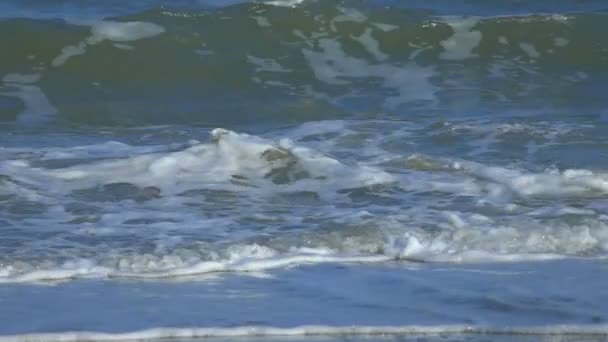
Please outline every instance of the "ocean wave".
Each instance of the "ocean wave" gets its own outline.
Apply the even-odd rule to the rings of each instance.
[[[451,110],[455,101],[473,110],[483,104],[502,108],[516,103],[527,108],[538,108],[538,99],[544,99],[543,104],[568,105],[569,93],[584,97],[591,106],[596,92],[576,91],[582,84],[592,88],[596,77],[604,72],[604,43],[587,38],[598,35],[588,29],[604,19],[601,13],[550,14],[506,17],[440,16],[417,10],[350,7],[305,2],[294,7],[248,3],[217,9],[189,10],[153,10],[123,18],[66,20],[58,27],[55,21],[15,19],[0,21],[0,32],[15,32],[14,42],[29,42],[26,55],[19,46],[8,46],[2,68],[11,74],[37,76],[36,82],[15,82],[5,78],[0,85],[0,95],[14,98],[26,108],[15,106],[5,120],[29,123],[63,120],[92,125],[132,125],[168,123],[210,123],[218,125],[264,121],[279,122],[304,122],[321,113],[327,118],[379,113],[394,114],[434,109]],[[110,68],[105,61],[109,59],[115,61]]]
[[[92,249],[73,247],[68,251],[32,251],[27,258],[16,253],[9,253],[3,256],[0,266],[0,283],[22,283],[64,281],[79,279],[181,279],[204,278],[210,275],[225,273],[253,273],[306,265],[352,263],[421,263],[455,263],[460,264],[518,262],[534,262],[566,258],[575,259],[605,259],[608,251],[608,224],[598,222],[593,225],[568,226],[564,224],[546,227],[522,226],[518,227],[502,226],[480,218],[464,219],[453,213],[447,214],[448,220],[438,232],[404,226],[395,222],[382,224],[371,220],[360,222],[357,227],[344,226],[332,231],[282,235],[278,234],[264,242],[200,243],[189,246],[158,247],[154,250],[145,250],[145,245],[134,245],[127,248],[111,248],[98,245]],[[97,256],[84,256],[93,253]]]
[[[472,263],[535,261],[559,258],[604,258],[608,251],[608,218],[606,211],[607,178],[604,172],[578,169],[532,171],[520,165],[498,166],[451,157],[438,157],[419,153],[405,154],[384,149],[388,141],[415,137],[415,128],[393,127],[375,135],[361,135],[358,123],[332,121],[321,123],[310,123],[264,137],[221,129],[212,130],[209,141],[137,146],[114,142],[68,147],[21,148],[0,148],[0,202],[7,226],[38,229],[44,224],[44,239],[23,239],[19,229],[12,230],[0,262],[0,282],[23,282],[83,278],[170,278],[228,272],[249,272],[318,263],[414,261],[421,262]],[[571,131],[550,127],[502,125],[476,129],[502,140],[501,134],[527,134],[552,139]],[[448,132],[458,134],[469,131],[461,126]],[[352,159],[353,147],[359,159]],[[332,155],[345,156],[348,162]]]
[[[547,336],[608,336],[608,326],[600,324],[596,325],[565,325],[526,326],[514,327],[463,325],[426,325],[380,326],[333,326],[311,325],[286,328],[259,326],[246,326],[225,328],[221,327],[181,328],[156,328],[124,333],[109,333],[84,331],[80,332],[39,333],[4,336],[0,336],[0,341],[61,341],[65,342],[78,341],[110,341],[203,338],[226,338],[271,337],[340,336],[342,337],[371,336],[426,335],[448,334],[465,335],[505,335],[520,336],[524,335]]]
[[[43,184],[55,183],[54,189],[64,192],[92,188],[102,185],[125,183],[136,185],[141,188],[154,187],[158,189],[164,194],[178,194],[190,190],[205,188],[214,188],[263,190],[263,186],[278,187],[284,192],[305,191],[317,191],[321,194],[340,190],[393,182],[393,177],[384,171],[364,165],[347,165],[329,156],[305,147],[296,145],[287,139],[275,142],[247,134],[240,134],[222,129],[216,129],[211,132],[211,142],[187,144],[182,151],[163,153],[141,153],[137,156],[99,161],[62,168],[47,169],[39,167],[32,167],[27,160],[15,160],[2,163],[1,169],[18,181],[43,188]],[[112,144],[113,148],[123,146]]]

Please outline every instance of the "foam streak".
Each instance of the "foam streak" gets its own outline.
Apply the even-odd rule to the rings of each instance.
[[[608,325],[552,325],[546,326],[512,327],[476,326],[466,325],[438,325],[434,326],[414,325],[390,326],[333,326],[306,325],[290,328],[255,326],[248,326],[225,328],[216,327],[200,328],[156,328],[124,333],[108,333],[84,331],[78,332],[44,333],[0,336],[0,342],[37,341],[59,341],[63,342],[80,341],[109,341],[142,340],[179,338],[270,337],[301,336],[359,336],[382,335],[421,335],[444,334],[493,334],[516,335],[536,335],[540,336],[557,335],[585,335],[608,336]]]

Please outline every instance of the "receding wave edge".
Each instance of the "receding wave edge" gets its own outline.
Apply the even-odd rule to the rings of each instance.
[[[309,325],[287,328],[264,326],[245,326],[224,328],[220,327],[190,328],[155,328],[123,333],[108,333],[88,331],[80,331],[49,333],[40,333],[0,336],[0,342],[17,341],[110,341],[182,338],[255,337],[306,336],[354,336],[377,335],[406,335],[457,334],[493,334],[516,335],[591,335],[608,336],[608,324],[590,325],[566,325],[530,326],[521,327],[519,326],[505,327],[465,325],[412,325],[390,326],[333,326]]]

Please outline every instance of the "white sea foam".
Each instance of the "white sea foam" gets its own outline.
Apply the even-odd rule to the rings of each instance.
[[[4,76],[2,80],[7,87],[15,89],[1,92],[0,94],[15,97],[19,99],[23,102],[25,108],[17,117],[17,122],[25,124],[38,124],[46,122],[52,119],[57,111],[40,88],[34,84],[39,81],[41,75],[36,73],[34,74],[8,74]]]
[[[251,55],[247,55],[247,61],[252,64],[256,66],[256,72],[279,72],[284,73],[293,71],[280,65],[276,60],[272,59],[259,58]]]
[[[127,50],[132,50],[135,48],[132,45],[119,43],[116,43],[112,45],[118,49]]]
[[[118,240],[143,239],[128,249],[104,242],[58,250],[54,247],[65,244],[62,237],[28,241],[23,248],[31,251],[31,259],[13,251],[3,254],[2,282],[30,282],[51,279],[133,277],[169,278],[223,272],[248,272],[322,262],[385,262],[396,259],[431,262],[477,263],[605,256],[608,252],[608,226],[603,199],[608,192],[608,176],[602,172],[586,170],[561,170],[529,171],[524,165],[493,166],[455,158],[444,158],[419,154],[407,155],[382,149],[394,139],[403,147],[425,126],[398,127],[392,122],[354,122],[336,121],[306,123],[294,128],[279,130],[273,139],[215,129],[208,144],[194,141],[179,145],[132,146],[117,142],[60,148],[0,148],[0,193],[43,206],[41,213],[32,214],[17,208],[4,218],[17,225],[35,228],[44,225],[88,241],[99,237],[120,236]],[[558,127],[519,125],[445,125],[442,132],[474,134],[530,134],[550,140],[560,135]],[[343,162],[321,151],[344,156],[356,148],[358,159]],[[386,200],[386,204],[357,206],[359,198]],[[190,236],[200,237],[201,241],[190,241]]]
[[[482,32],[471,29],[478,23],[478,19],[468,18],[466,19],[456,19],[448,20],[447,23],[454,31],[453,35],[440,43],[444,50],[440,55],[440,59],[453,60],[462,60],[476,56],[472,52],[478,45],[482,38]]]
[[[300,125],[295,128],[289,130],[289,135],[291,139],[296,140],[317,135],[332,134],[339,134],[343,135],[347,133],[351,132],[348,128],[346,122],[339,120],[326,120],[322,121],[312,122],[307,122]]]
[[[0,147],[0,157],[4,160],[8,160],[28,154],[40,161],[70,159],[85,159],[108,158],[116,158],[132,156],[132,155],[166,151],[170,148],[164,145],[133,146],[117,141],[107,141],[102,143],[69,147],[47,147],[43,149],[35,149],[24,147]]]
[[[69,45],[62,48],[61,53],[52,60],[51,65],[56,67],[64,65],[70,58],[76,56],[85,54],[86,52],[87,42],[81,42],[75,45]]]
[[[136,21],[134,22],[124,22],[102,21],[92,25],[91,31],[94,37],[90,39],[94,41],[108,40],[116,42],[128,42],[138,40],[155,36],[165,32],[165,29],[161,26],[153,23]]]
[[[266,17],[262,16],[254,16],[252,17],[256,22],[256,24],[260,27],[267,28],[265,27],[269,27],[273,26],[271,24]]]
[[[271,5],[282,7],[294,7],[304,2],[306,0],[274,0],[270,1],[265,1],[264,3]]]
[[[76,259],[52,266],[52,262],[47,261],[43,263],[45,266],[20,262],[19,266],[5,265],[0,268],[0,283],[21,283],[59,281],[80,278],[138,278],[142,279],[149,278],[156,279],[190,277],[194,276],[203,277],[210,274],[227,272],[246,273],[310,264],[333,263],[365,263],[387,261],[391,258],[380,255],[339,255],[327,250],[320,249],[304,248],[287,253],[281,254],[271,248],[255,245],[232,246],[225,251],[225,258],[213,260],[203,260],[178,254],[158,256],[150,254],[115,256],[106,260]]]
[[[379,64],[369,64],[366,60],[348,56],[338,41],[326,37],[318,40],[319,51],[304,48],[302,51],[318,80],[331,85],[344,85],[351,84],[353,79],[360,78],[382,78],[382,87],[395,91],[396,95],[387,97],[385,101],[386,106],[393,109],[400,105],[413,101],[426,101],[435,102],[436,87],[432,85],[429,79],[434,75],[433,67],[422,67],[412,62],[399,66],[395,66],[387,63]]]
[[[332,19],[330,25],[333,31],[337,31],[336,23],[347,22],[351,22],[362,23],[368,20],[367,16],[358,10],[353,8],[339,7],[336,8],[342,13]]]
[[[467,145],[471,146],[471,151],[468,153],[468,157],[475,158],[481,154],[496,151],[496,145],[506,143],[514,145],[519,144],[525,144],[530,156],[544,148],[558,145],[574,131],[582,131],[590,127],[587,125],[574,125],[557,122],[539,122],[532,124],[510,123],[495,123],[484,120],[475,121],[465,123],[451,122],[444,123],[443,129],[433,134],[447,134],[465,140]],[[498,73],[505,76],[502,70],[502,66],[495,64],[492,72]],[[520,135],[518,142],[513,139],[513,135]]]
[[[380,46],[378,41],[372,36],[372,32],[371,28],[367,28],[361,35],[353,38],[354,39],[361,43],[366,50],[379,61],[387,60],[388,56],[380,50]]]
[[[245,134],[241,134],[217,128],[212,133],[212,143],[190,145],[179,151],[154,153],[156,148],[152,147],[142,150],[140,155],[54,169],[34,168],[29,166],[28,161],[16,160],[0,163],[0,169],[25,183],[51,191],[55,190],[62,193],[114,183],[128,183],[141,187],[154,187],[160,189],[164,195],[178,194],[187,190],[208,188],[217,189],[237,189],[254,192],[261,196],[265,193],[304,191],[316,191],[319,195],[332,197],[340,189],[357,188],[393,182],[394,178],[389,174],[379,169],[363,165],[348,165],[321,153],[295,144],[286,138],[276,142]],[[49,150],[49,154],[61,157],[80,156],[88,153],[107,154],[106,146],[97,146],[98,150]],[[120,145],[127,153],[130,148]]]
[[[112,333],[85,331],[76,331],[49,333],[37,333],[0,336],[0,342],[40,341],[45,342],[108,341],[144,340],[167,339],[214,338],[263,337],[332,336],[425,335],[450,334],[527,335],[545,336],[549,335],[562,336],[578,336],[582,338],[589,335],[602,336],[608,335],[608,325],[602,324],[589,325],[581,324],[563,324],[561,325],[521,326],[450,325],[407,325],[367,326],[363,325],[345,326],[307,325],[284,328],[265,326],[212,327],[189,328],[154,328],[130,332],[118,333]]]
[[[444,175],[451,180],[445,182],[441,182],[429,177],[428,181],[420,189],[426,186],[438,191],[455,192],[460,192],[477,196],[481,199],[495,200],[503,204],[512,200],[514,196],[525,199],[532,198],[544,198],[548,199],[566,196],[570,198],[585,197],[591,198],[608,194],[608,174],[581,169],[569,169],[563,170],[547,169],[543,172],[528,172],[520,169],[486,165],[479,163],[463,160],[452,160],[444,158],[434,158],[417,154],[408,157],[406,162],[418,168],[440,171],[450,171],[462,172],[465,178],[459,177],[463,175],[447,173]]]
[[[573,196],[579,196],[603,194],[608,193],[608,175],[601,173],[597,173],[587,170],[582,170],[570,169],[561,171],[555,170],[548,170],[542,173],[528,173],[516,170],[499,167],[493,167],[471,162],[457,162],[452,165],[456,169],[461,169],[483,180],[490,181],[501,187],[498,189],[494,189],[502,193],[509,191],[523,197],[540,196],[558,196],[562,195]]]
[[[78,256],[88,251],[75,248],[56,259],[5,261],[0,269],[0,282],[11,283],[71,280],[75,278],[158,278],[205,277],[210,274],[230,272],[247,273],[311,264],[334,263],[375,263],[399,260],[423,262],[473,263],[535,261],[565,258],[591,258],[600,257],[608,252],[608,222],[591,219],[578,224],[552,223],[536,219],[537,213],[510,221],[498,220],[479,214],[429,211],[417,206],[400,214],[381,217],[363,212],[336,220],[341,228],[323,234],[313,231],[283,237],[278,236],[264,243],[200,244],[188,247],[180,247],[180,240],[161,237],[154,251],[133,252],[126,250],[108,250],[103,246],[96,246],[96,258],[84,258]],[[416,226],[411,222],[423,222],[427,225],[434,224],[437,229],[428,229]],[[211,221],[207,223],[210,235],[218,222]],[[94,228],[93,233],[103,235],[103,231]]]
[[[135,21],[135,22],[100,21],[91,24],[91,33],[93,34],[77,44],[64,47],[59,55],[54,58],[50,65],[57,67],[62,66],[72,57],[85,54],[87,46],[97,44],[107,40],[114,42],[121,43],[134,41],[155,36],[166,31],[162,26],[152,23]]]
[[[38,82],[41,76],[40,74],[8,74],[3,77],[2,81],[6,83],[28,84],[30,84]]]
[[[399,26],[390,24],[380,23],[372,23],[372,25],[378,28],[384,32],[390,32],[395,30],[399,28]]]
[[[536,59],[540,57],[540,54],[533,44],[522,42],[518,46],[532,59]]]
[[[564,47],[568,45],[570,41],[567,39],[560,37],[556,37],[552,39],[555,46],[560,47]]]
[[[381,247],[384,254],[398,258],[431,262],[440,262],[461,263],[529,261],[559,258],[578,257],[600,257],[608,252],[608,225],[591,211],[575,211],[574,215],[588,216],[570,224],[553,218],[573,214],[572,210],[557,210],[543,213],[533,210],[528,213],[506,218],[497,218],[485,216],[478,213],[430,210],[417,207],[402,213],[403,217],[394,217],[393,222],[387,221],[381,224],[387,232],[387,242]],[[407,222],[424,222],[422,227]],[[430,224],[436,229],[428,229]]]

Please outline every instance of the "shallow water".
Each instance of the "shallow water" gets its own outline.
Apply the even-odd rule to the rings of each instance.
[[[508,340],[533,339],[573,340],[606,338],[608,229],[608,114],[603,90],[608,78],[608,45],[604,39],[606,8],[602,2],[536,4],[473,2],[365,2],[295,1],[245,2],[142,1],[129,5],[114,1],[66,2],[4,2],[0,7],[0,39],[5,42],[0,63],[0,340],[23,340],[245,338],[350,339]]]

